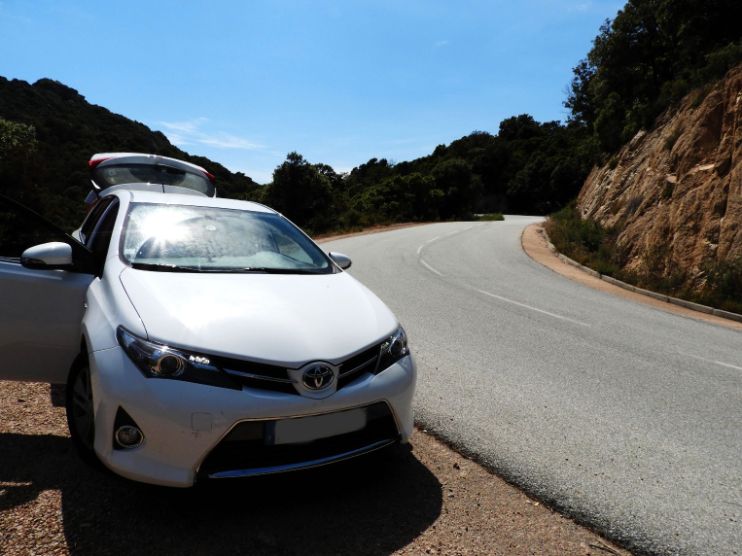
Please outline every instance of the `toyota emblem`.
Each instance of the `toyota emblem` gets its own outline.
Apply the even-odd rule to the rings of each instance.
[[[324,364],[316,364],[307,368],[303,373],[303,384],[310,390],[316,391],[324,389],[331,385],[334,379],[334,371],[328,366]]]

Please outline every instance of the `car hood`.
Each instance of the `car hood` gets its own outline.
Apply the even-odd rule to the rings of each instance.
[[[149,271],[127,268],[120,275],[121,283],[143,322],[150,339],[209,354],[240,358],[297,366],[312,360],[323,360],[333,363],[380,340],[392,332],[397,325],[394,315],[374,294],[347,273],[319,275],[233,274],[205,274]]]

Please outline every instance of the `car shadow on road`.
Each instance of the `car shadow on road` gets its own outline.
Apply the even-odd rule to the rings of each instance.
[[[63,530],[69,551],[72,555],[129,554],[179,555],[184,554],[361,554],[376,555],[387,554],[408,544],[437,519],[442,508],[442,488],[436,477],[416,458],[413,451],[403,449],[387,450],[348,462],[318,469],[284,475],[226,482],[211,482],[193,489],[171,489],[128,482],[105,471],[91,468],[78,459],[67,437],[0,434],[0,482],[5,485],[0,493],[0,512],[34,500],[45,489],[61,490]]]

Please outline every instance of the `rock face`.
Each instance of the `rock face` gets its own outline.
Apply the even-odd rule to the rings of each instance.
[[[578,208],[584,218],[590,218],[618,231],[618,251],[625,270],[641,273],[652,273],[668,278],[673,276],[688,288],[698,290],[704,286],[704,266],[742,257],[742,66],[738,66],[708,90],[691,93],[677,106],[664,113],[652,131],[638,133],[606,166],[593,168],[578,197]]]

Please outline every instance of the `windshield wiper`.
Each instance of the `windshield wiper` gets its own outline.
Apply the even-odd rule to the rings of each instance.
[[[255,273],[278,274],[321,274],[322,270],[314,269],[292,268],[256,267],[205,267],[183,266],[153,263],[133,262],[132,268],[137,269],[164,272],[210,273]]]
[[[278,274],[319,274],[323,271],[316,269],[290,268],[260,267],[217,268],[219,267],[211,268],[206,267],[201,269],[202,272],[233,273],[255,273]]]
[[[175,265],[170,265],[154,263],[133,262],[131,265],[134,269],[155,271],[164,272],[189,272],[191,273],[200,272],[199,268],[191,267],[183,267]]]

